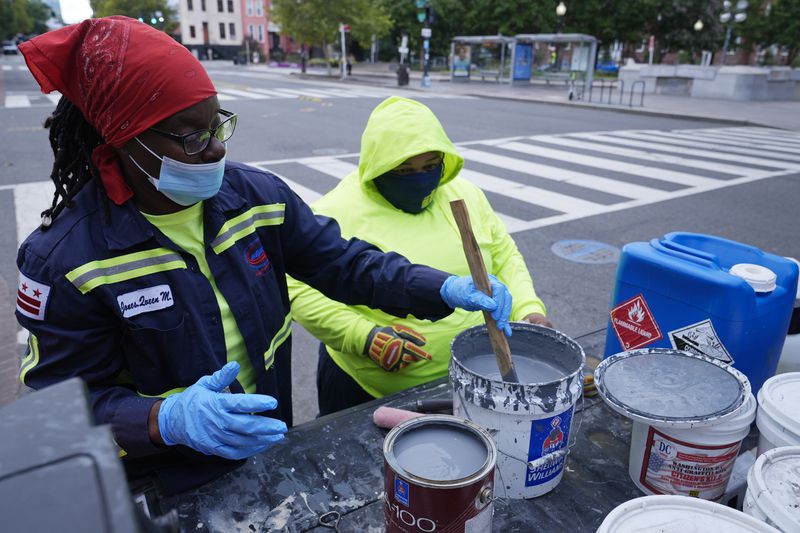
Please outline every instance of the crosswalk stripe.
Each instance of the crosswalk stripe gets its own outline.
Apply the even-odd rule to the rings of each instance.
[[[788,144],[778,144],[763,140],[746,137],[733,137],[729,134],[718,133],[710,132],[711,133],[694,134],[694,138],[722,145],[728,145],[734,147],[756,147],[762,150],[766,153],[775,152],[774,157],[793,160],[800,161],[800,157],[793,157],[786,154],[796,154],[800,148],[800,143],[796,143],[792,146]]]
[[[9,65],[2,65],[2,71],[8,71],[12,70],[13,67]]]
[[[790,135],[781,135],[778,130],[772,130],[772,132],[762,132],[744,129],[730,129],[716,128],[712,129],[692,130],[704,134],[710,134],[718,136],[722,136],[739,139],[743,138],[760,142],[775,142],[783,144],[796,145],[800,142],[800,135],[789,131]]]
[[[238,100],[238,98],[237,97],[233,95],[229,95],[222,91],[218,90],[217,95],[218,100],[223,101]]]
[[[49,101],[56,105],[57,105],[60,100],[62,96],[61,93],[57,92],[52,92],[52,93],[44,95]]]
[[[296,98],[301,97],[330,98],[330,94],[325,94],[318,90],[295,89],[285,88],[274,89],[275,92],[279,92],[285,94],[287,94]]]
[[[302,163],[307,166],[322,173],[329,175],[340,180],[352,172],[358,169],[357,165],[349,162],[343,161],[334,157],[320,157],[304,159]]]
[[[505,224],[506,230],[510,233],[514,233],[522,230],[526,228],[529,222],[501,213],[496,213],[499,219]]]
[[[526,185],[520,183],[464,168],[460,171],[459,176],[471,182],[483,190],[557,211],[570,214],[579,213],[590,214],[602,211],[603,205],[540,188]]]
[[[250,99],[265,99],[269,98],[269,96],[250,91],[229,88],[225,87],[224,90],[225,94],[242,97]]]
[[[788,159],[795,162],[800,162],[800,156],[788,155],[772,153],[764,148],[757,146],[752,142],[747,145],[750,147],[729,146],[721,142],[707,140],[700,134],[684,132],[658,132],[654,134],[658,140],[665,139],[665,142],[674,142],[673,139],[692,143],[692,146],[701,149],[706,148],[726,152],[733,152],[739,161],[745,162],[750,159],[752,164],[764,166],[771,166],[776,168],[791,168],[791,163],[784,163],[782,160]],[[758,159],[771,162],[769,165],[757,162],[750,155]],[[629,134],[625,132],[625,137]],[[780,159],[774,161],[773,158]],[[768,159],[764,157],[768,155]],[[738,154],[745,154],[741,156]]]
[[[559,136],[541,135],[529,137],[533,141],[600,152],[632,158],[701,169],[737,176],[743,175],[743,168],[739,166],[729,165],[719,162],[713,162],[663,154],[619,147],[607,144],[603,144],[599,141],[593,142],[573,139],[566,136]]]
[[[751,157],[738,154],[757,154],[761,152],[742,149],[738,150],[736,154],[689,148],[698,146],[698,142],[687,137],[648,130],[649,131],[615,132],[611,136],[603,137],[605,141],[663,151],[675,150],[670,144],[687,147],[680,149],[681,153],[713,159],[717,159],[774,168],[797,170],[800,166],[787,163],[779,163],[774,161],[756,157]],[[705,145],[706,148],[717,149],[725,149],[714,145]],[[584,138],[586,134],[575,134],[576,137]]]
[[[461,149],[460,153],[465,159],[493,166],[557,181],[563,182],[628,198],[653,201],[667,197],[668,193],[660,190],[625,182],[530,162],[471,149]]]
[[[12,108],[31,107],[31,102],[27,95],[6,95],[5,100],[5,107]]]
[[[41,181],[37,182],[18,184],[13,187],[13,196],[17,227],[17,241],[20,245],[24,239],[39,226],[41,219],[41,212],[48,206],[53,194],[55,187],[51,181]]]
[[[516,142],[512,142],[497,146],[500,148],[545,158],[608,170],[669,182],[692,187],[711,185],[718,180],[676,171],[597,157]]]
[[[800,141],[800,133],[785,130],[762,128],[718,128],[710,131],[716,131],[730,133],[745,133],[753,135],[771,138],[775,138],[793,141]]]
[[[305,203],[310,204],[319,199],[322,195],[315,191],[283,176],[267,168],[257,165],[253,165],[271,172],[277,176],[287,184]]]

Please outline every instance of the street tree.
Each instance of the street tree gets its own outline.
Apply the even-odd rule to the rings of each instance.
[[[393,26],[393,21],[381,4],[375,0],[338,0],[334,2],[327,0],[273,0],[271,14],[272,19],[281,26],[281,30],[303,44],[320,45],[326,59],[329,59],[329,45],[335,42],[340,22],[350,25],[353,38],[361,42],[369,42],[372,35],[379,37],[386,35]],[[330,61],[327,62],[330,74]]]
[[[800,0],[775,0],[769,4],[763,5],[753,1],[748,10],[748,19],[742,30],[742,35],[749,42],[765,48],[775,45],[787,48],[787,64],[797,66],[800,49]]]
[[[101,17],[115,15],[124,15],[138,20],[171,34],[177,28],[178,24],[176,16],[176,10],[168,4],[168,0],[90,0],[90,4],[96,17]]]

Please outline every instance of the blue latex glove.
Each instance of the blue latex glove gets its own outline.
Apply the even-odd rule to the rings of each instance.
[[[497,323],[498,329],[505,332],[506,336],[510,337],[512,333],[509,323],[512,305],[512,297],[506,286],[493,275],[489,275],[492,292],[492,298],[485,294],[476,288],[471,276],[452,276],[446,279],[440,290],[441,297],[447,305],[453,308],[462,308],[469,311],[489,311]]]
[[[230,459],[242,459],[261,452],[282,439],[287,427],[283,421],[252,414],[273,409],[277,406],[277,400],[267,395],[255,394],[232,394],[220,392],[235,379],[240,369],[239,363],[229,362],[211,376],[204,376],[193,385],[181,392],[167,397],[161,405],[158,415],[159,430],[166,445],[182,444],[208,455],[215,455]]]

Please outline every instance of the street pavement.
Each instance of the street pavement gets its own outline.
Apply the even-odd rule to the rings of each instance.
[[[219,90],[221,105],[241,115],[238,131],[229,145],[229,157],[280,174],[306,202],[313,202],[357,167],[360,135],[370,111],[385,97],[395,93],[421,100],[433,109],[467,161],[461,176],[481,187],[517,242],[555,325],[569,335],[576,336],[605,328],[615,269],[614,262],[594,264],[566,259],[554,253],[553,244],[566,239],[597,240],[618,248],[628,242],[649,239],[677,230],[711,233],[752,244],[781,255],[800,256],[795,212],[800,195],[800,133],[687,118],[682,114],[656,116],[569,105],[554,105],[521,99],[491,98],[445,90],[423,91],[372,84],[348,84],[329,79],[301,78],[254,67],[244,68],[214,61],[206,65]],[[39,214],[50,200],[53,188],[47,180],[52,160],[42,121],[54,106],[53,99],[39,94],[20,61],[4,60],[0,81],[0,140],[4,147],[0,169],[0,213],[3,231],[0,240],[0,303],[0,405],[19,393],[16,376],[24,333],[17,331],[12,315],[16,279],[15,248],[37,226]],[[315,384],[316,341],[296,325],[294,344],[294,400],[297,422],[316,415]]]

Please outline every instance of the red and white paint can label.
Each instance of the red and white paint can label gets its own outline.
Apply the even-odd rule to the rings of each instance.
[[[655,494],[684,495],[714,501],[722,497],[732,472],[742,441],[721,445],[704,445],[686,442],[674,438],[650,426],[648,431],[641,468],[640,483]]]

